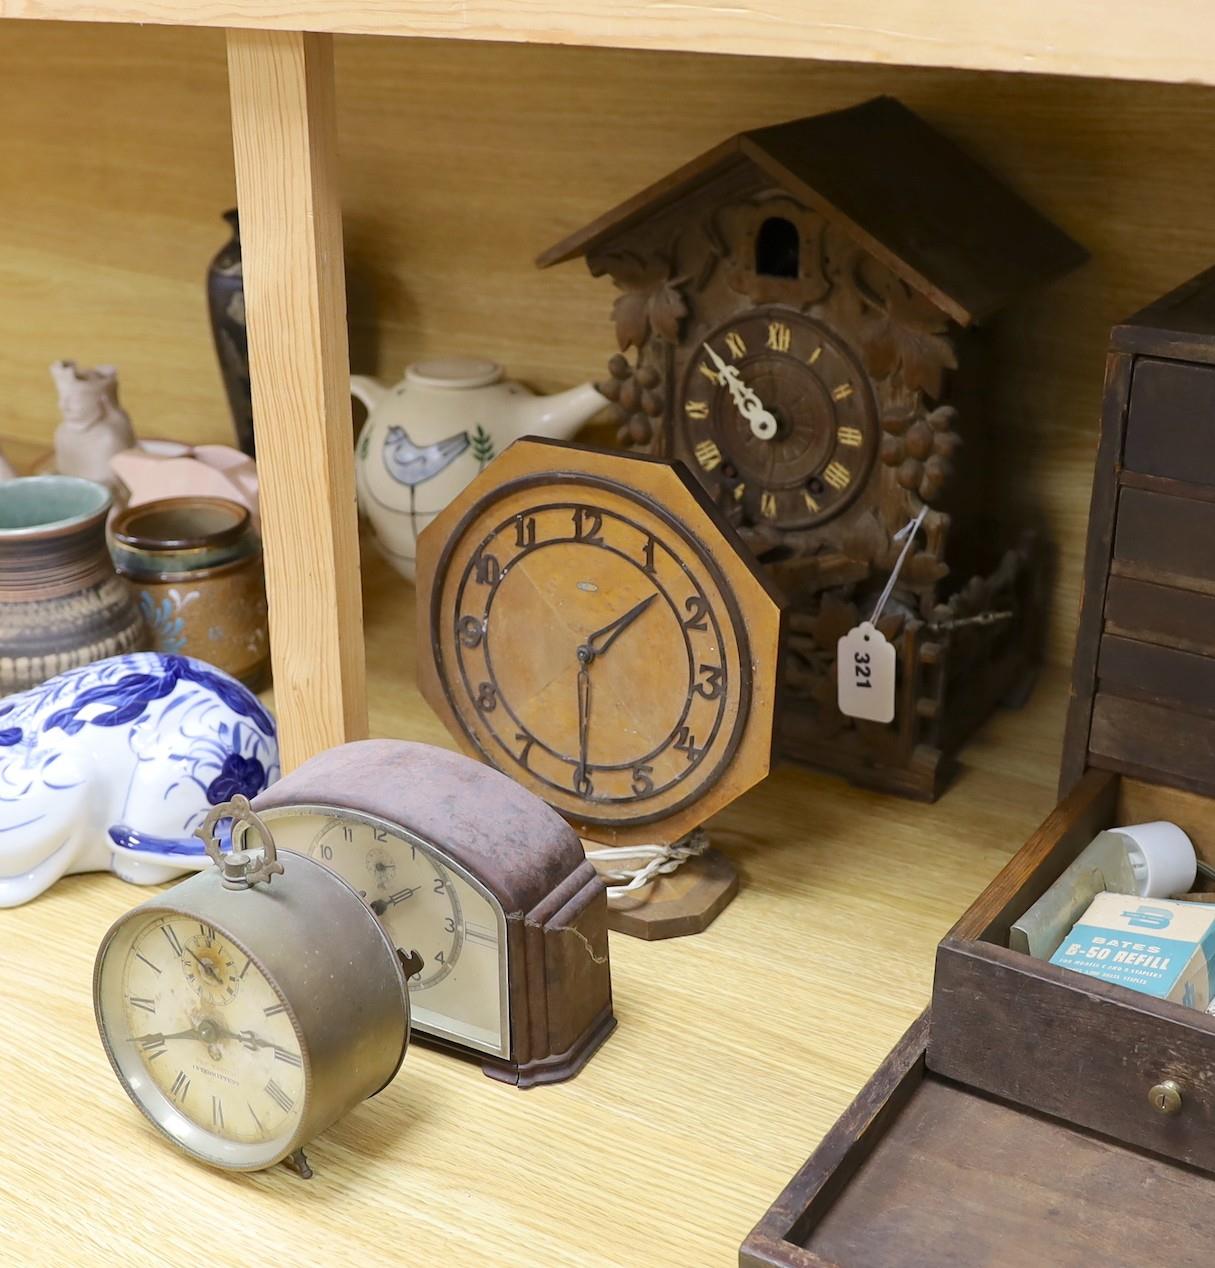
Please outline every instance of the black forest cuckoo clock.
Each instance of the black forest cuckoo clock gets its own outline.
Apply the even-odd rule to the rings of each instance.
[[[927,799],[940,792],[952,753],[996,704],[1028,688],[1042,628],[1047,548],[1030,534],[1011,533],[999,510],[1008,479],[990,457],[991,430],[984,372],[989,319],[1019,294],[1081,263],[1084,250],[903,104],[884,96],[841,111],[739,133],[541,254],[541,267],[584,256],[593,275],[609,274],[620,290],[613,312],[619,349],[602,390],[613,399],[623,443],[686,463],[790,599],[781,745],[786,756],[843,773],[855,781]],[[896,709],[889,725],[846,718],[836,705],[836,640],[871,614],[903,546],[896,535],[924,507],[927,511],[878,624],[897,651]]]

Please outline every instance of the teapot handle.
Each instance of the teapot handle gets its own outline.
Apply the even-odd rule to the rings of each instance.
[[[357,375],[350,375],[350,387],[351,395],[363,404],[370,413],[383,398],[388,395],[388,389],[376,380],[367,376]]]

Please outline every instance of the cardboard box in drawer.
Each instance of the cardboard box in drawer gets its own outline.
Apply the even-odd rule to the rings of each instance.
[[[1215,905],[1142,898],[1116,893],[1097,894],[1083,916],[1051,957],[1050,963],[1108,982],[1116,983],[1158,998],[1173,1000],[1192,1008],[1205,1009],[1212,999],[1212,965],[1215,960]]]

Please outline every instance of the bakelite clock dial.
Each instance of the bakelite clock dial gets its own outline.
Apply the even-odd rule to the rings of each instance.
[[[779,605],[683,469],[657,460],[527,440],[516,443],[424,534],[419,559],[425,645],[430,654],[422,675],[423,689],[465,746],[544,799],[589,837],[607,841],[675,839],[767,772],[780,621]]]
[[[878,420],[867,378],[843,343],[821,324],[785,306],[761,306],[721,324],[694,349],[684,373],[677,423],[687,453],[702,483],[744,523],[767,524],[782,530],[812,528],[835,517],[864,489],[879,446]]]
[[[606,894],[576,835],[550,807],[502,774],[461,754],[418,743],[388,739],[351,742],[313,757],[260,794],[253,806],[281,844],[334,871],[359,895],[397,946],[416,955],[409,985],[414,1036],[479,1060],[486,1075],[524,1087],[575,1076],[615,1027],[608,956]]]

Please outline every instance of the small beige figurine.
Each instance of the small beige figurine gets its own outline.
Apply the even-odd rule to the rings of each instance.
[[[136,444],[130,419],[118,402],[117,370],[112,366],[100,366],[93,369],[81,369],[72,360],[52,363],[50,371],[57,389],[62,420],[56,430],[54,439],[56,470],[61,474],[81,477],[107,485],[114,484],[109,462],[114,456]]]

